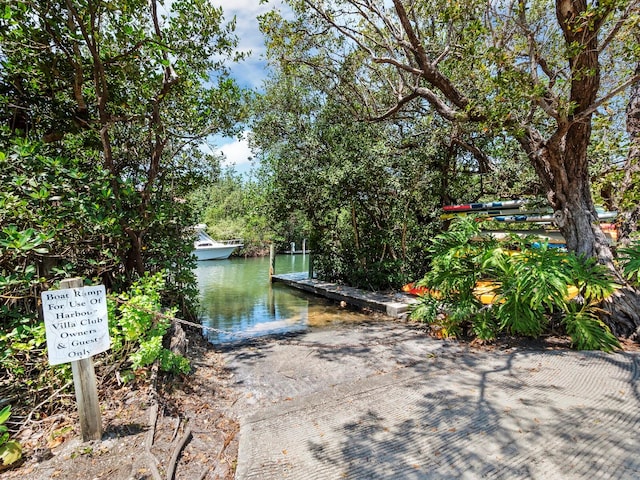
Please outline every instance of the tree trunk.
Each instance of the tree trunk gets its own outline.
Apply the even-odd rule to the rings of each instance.
[[[620,211],[618,244],[626,247],[630,241],[630,234],[637,231],[640,218],[640,205],[636,204],[631,210],[623,210],[625,194],[637,187],[640,176],[640,81],[636,81],[631,87],[630,98],[627,108],[627,130],[630,140],[630,146],[624,169],[624,177],[616,196],[616,206]],[[640,340],[640,328],[638,320],[638,313],[640,302],[640,292],[625,283],[623,288],[614,294],[612,298],[606,303],[605,308],[611,314],[612,322],[608,322],[615,334]],[[640,75],[640,63],[637,63],[635,75]]]
[[[136,231],[126,226],[124,229],[128,236],[129,240],[129,247],[126,258],[125,267],[126,274],[130,277],[135,272],[140,277],[144,276],[145,268],[145,264],[142,253],[143,249],[143,239],[144,233],[142,232]]]
[[[556,0],[556,15],[567,45],[578,45],[569,61],[571,72],[570,104],[575,107],[566,113],[558,112],[555,132],[546,140],[534,127],[529,127],[519,140],[546,188],[548,200],[554,211],[555,222],[566,241],[567,249],[577,254],[596,258],[610,269],[615,281],[623,286],[602,306],[606,313],[604,320],[616,335],[637,338],[640,333],[640,293],[626,282],[615,262],[609,241],[601,230],[593,202],[588,165],[587,150],[591,136],[592,106],[596,99],[600,84],[600,74],[598,54],[598,30],[606,16],[594,18],[591,24],[584,23],[587,2],[583,0]]]
[[[567,243],[567,249],[577,254],[596,258],[612,272],[613,279],[621,286],[602,306],[605,321],[615,335],[640,341],[640,292],[634,288],[624,279],[616,262],[608,239],[601,230],[591,195],[588,172],[575,172],[571,175],[560,167],[571,164],[570,157],[577,152],[574,148],[563,151],[564,162],[557,162],[558,155],[562,152],[550,152],[543,149],[544,155],[557,161],[547,161],[544,165],[556,171],[556,175],[552,176],[553,186],[547,188],[549,201],[554,210],[554,220]]]
[[[592,199],[586,154],[586,148],[590,134],[589,121],[568,127],[565,134],[545,141],[536,130],[529,129],[526,136],[520,139],[520,143],[527,152],[547,191],[547,198],[554,211],[555,222],[566,241],[567,249],[577,254],[597,258],[599,262],[609,268],[615,281],[622,287],[601,306],[605,314],[603,319],[609,326],[614,334],[636,340],[640,339],[640,293],[626,282],[616,264],[608,239],[601,230]]]

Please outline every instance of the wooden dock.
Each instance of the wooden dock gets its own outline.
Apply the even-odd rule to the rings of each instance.
[[[361,290],[356,288],[345,286],[310,278],[306,272],[274,275],[271,281],[283,283],[291,287],[339,302],[344,302],[349,305],[373,310],[394,318],[404,318],[408,315],[410,305],[417,302],[416,298],[402,292],[391,294],[386,294]]]

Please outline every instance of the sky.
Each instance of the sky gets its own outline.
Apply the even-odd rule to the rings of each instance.
[[[223,8],[225,17],[228,21],[236,16],[236,31],[239,41],[238,50],[245,52],[251,51],[250,57],[243,62],[231,65],[232,74],[241,87],[260,89],[263,81],[266,77],[266,63],[264,59],[265,47],[263,38],[258,26],[257,16],[282,5],[280,0],[271,0],[266,4],[260,5],[260,0],[210,0],[213,5]],[[224,153],[223,167],[233,166],[236,172],[243,174],[248,173],[252,166],[250,159],[252,155],[247,142],[245,139],[215,137],[210,142],[211,146],[203,146],[204,150],[211,152],[211,147],[215,153]]]

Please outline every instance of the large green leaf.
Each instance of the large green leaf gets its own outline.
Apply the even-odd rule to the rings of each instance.
[[[4,466],[10,465],[18,461],[22,456],[22,447],[18,442],[14,441],[8,441],[0,446],[0,458]]]

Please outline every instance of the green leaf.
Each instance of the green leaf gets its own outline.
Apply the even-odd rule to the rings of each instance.
[[[572,304],[569,308],[563,322],[566,326],[567,332],[571,337],[574,347],[581,350],[601,350],[607,352],[611,352],[620,348],[619,341],[611,332],[608,326],[603,323],[596,315],[596,308],[592,305],[580,306],[576,304]]]
[[[4,444],[0,446],[0,458],[4,466],[10,465],[18,461],[22,456],[22,447],[18,442],[14,441],[9,441]]]
[[[636,241],[627,247],[619,249],[620,258],[623,263],[623,271],[626,278],[631,279],[635,278],[637,281],[640,271],[640,241]]]
[[[7,421],[11,414],[11,407],[12,406],[8,405],[1,410],[0,411],[0,425],[4,424]]]
[[[3,19],[8,20],[12,18],[12,13],[10,5],[5,5],[4,9],[2,13],[2,17]]]

